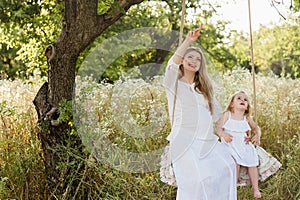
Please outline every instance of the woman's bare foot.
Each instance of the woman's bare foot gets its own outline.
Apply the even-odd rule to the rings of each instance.
[[[259,190],[255,190],[254,193],[254,198],[261,198],[261,194]]]

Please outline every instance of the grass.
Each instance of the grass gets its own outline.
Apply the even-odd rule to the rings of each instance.
[[[75,163],[61,163],[61,167],[72,164],[80,166],[85,165],[87,169],[83,172],[73,172],[67,174],[69,180],[80,182],[76,196],[70,196],[67,190],[64,194],[45,194],[47,185],[36,124],[37,118],[32,102],[43,80],[35,79],[24,81],[19,80],[11,81],[0,79],[0,199],[47,199],[52,195],[56,195],[56,199],[80,199],[84,196],[89,199],[167,199],[174,199],[176,195],[176,189],[161,182],[157,168],[159,151],[150,162],[144,162],[142,153],[160,150],[166,143],[165,139],[170,129],[167,114],[167,107],[165,94],[161,82],[161,77],[157,77],[150,83],[140,80],[128,79],[111,84],[97,84],[86,78],[77,78],[78,91],[76,99],[76,110],[80,118],[80,123],[76,127],[83,140],[87,152],[90,152],[93,148],[98,157],[78,155]],[[261,145],[270,153],[278,159],[283,165],[277,173],[266,181],[259,184],[264,200],[293,200],[300,199],[299,168],[300,147],[299,143],[300,129],[300,81],[287,78],[279,78],[272,75],[266,76],[256,75],[257,93],[257,121],[262,131]],[[214,76],[216,87],[216,96],[223,108],[227,105],[229,96],[238,90],[244,90],[253,100],[251,74],[241,69],[235,69],[224,74]],[[238,200],[252,199],[251,187],[240,187],[238,191]],[[67,149],[70,155],[75,153],[72,149]],[[130,161],[137,161],[136,166]]]

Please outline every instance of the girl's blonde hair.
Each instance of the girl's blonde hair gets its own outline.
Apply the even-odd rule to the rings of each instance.
[[[199,53],[201,57],[201,61],[199,70],[195,73],[194,81],[195,83],[195,89],[196,91],[200,91],[208,102],[209,108],[212,115],[213,113],[214,108],[213,105],[213,87],[209,76],[207,70],[205,60],[205,58],[200,48],[193,47],[189,47],[186,51],[183,57],[184,58],[186,54],[192,51],[195,51]],[[181,64],[179,68],[182,76],[184,75],[183,65]]]
[[[247,109],[244,114],[247,117],[245,118],[249,118],[251,113],[251,107],[249,98],[247,94],[243,91],[239,91],[237,92],[230,97],[229,103],[225,111],[225,112],[228,111],[233,112],[232,104],[234,100],[235,97],[239,94],[243,94],[247,97],[248,103]]]

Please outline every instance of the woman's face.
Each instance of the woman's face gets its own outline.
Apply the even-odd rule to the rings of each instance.
[[[191,51],[187,53],[184,57],[182,62],[184,70],[190,71],[192,72],[196,72],[200,69],[201,61],[201,54],[200,56],[199,52],[195,51]]]

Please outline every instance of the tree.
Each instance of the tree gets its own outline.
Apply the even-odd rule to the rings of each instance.
[[[40,89],[35,97],[34,102],[38,115],[39,126],[43,128],[39,130],[39,135],[42,145],[46,172],[50,183],[50,190],[59,187],[55,189],[63,193],[65,185],[61,183],[62,173],[57,166],[63,157],[65,152],[56,151],[59,145],[72,145],[79,148],[81,143],[79,138],[75,138],[71,144],[67,144],[70,137],[69,132],[70,128],[69,124],[65,121],[57,123],[60,116],[58,110],[63,103],[72,100],[75,77],[76,62],[78,57],[94,40],[97,37],[112,24],[118,20],[131,6],[142,2],[144,0],[118,0],[114,1],[82,0],[66,0],[59,3],[64,3],[64,15],[62,25],[62,30],[57,40],[46,49],[45,54],[47,58],[48,68],[48,81]],[[98,7],[102,8],[100,14]]]
[[[299,60],[299,54],[300,56],[299,47],[300,42],[299,31],[299,21],[296,20],[294,21],[290,19],[281,24],[276,25],[271,23],[271,26],[260,26],[259,30],[254,32],[253,36],[254,58],[255,66],[259,67],[259,71],[265,74],[272,72],[277,75],[285,75],[289,74],[293,78],[298,78],[300,73]],[[235,54],[238,60],[238,65],[248,68],[250,61],[250,50],[249,39],[245,37],[245,33],[240,33],[235,35],[231,49],[232,53]]]
[[[4,71],[8,76],[8,78],[25,77],[36,75],[47,76],[47,63],[43,54],[45,46],[50,43],[54,43],[61,30],[62,13],[64,9],[64,3],[57,4],[56,0],[42,1],[23,1],[13,2],[8,0],[4,0],[2,4],[0,2],[0,15],[2,34],[0,32],[0,38],[2,42],[2,49],[0,45],[1,58],[0,65],[0,70]],[[81,63],[92,48],[96,46],[104,40],[124,31],[141,27],[154,27],[160,29],[168,29],[174,33],[178,33],[180,22],[182,1],[159,0],[155,1],[145,1],[141,4],[135,5],[128,10],[125,17],[123,17],[107,29],[81,54],[77,60],[77,70]],[[235,59],[229,52],[224,41],[229,36],[224,36],[224,27],[225,23],[221,21],[214,23],[209,22],[209,19],[217,14],[216,10],[207,2],[200,0],[189,0],[186,5],[186,18],[184,31],[195,28],[199,22],[205,23],[201,43],[202,46],[219,69],[226,68],[231,68]],[[161,73],[160,65],[168,55],[168,51],[157,48],[152,50],[138,50],[132,53],[124,54],[108,67],[106,68],[102,78],[107,78],[111,81],[118,79],[121,72],[131,71],[133,67],[143,65],[146,63],[154,63],[143,68],[143,70],[147,69],[146,73],[152,75]],[[151,36],[151,40],[165,49],[176,49],[179,34],[169,34],[154,32]],[[108,1],[99,1],[98,14],[102,14],[106,12],[109,6]],[[17,13],[12,16],[9,13]],[[21,36],[18,32],[22,32]]]
[[[299,77],[300,68],[299,65],[299,54],[300,56],[299,47],[300,38],[299,35],[299,22],[286,21],[283,25],[274,25],[270,28],[262,26],[254,35],[255,40],[254,43],[254,53],[256,56],[256,62],[262,70],[267,71],[271,70],[277,75],[281,75],[285,76],[287,74],[291,75],[292,78],[296,78]]]
[[[211,5],[201,0],[188,1],[186,8],[186,12],[185,16],[186,20],[184,24],[184,35],[190,30],[196,28],[199,23],[204,23],[205,25],[202,31],[201,41],[197,45],[201,45],[216,67],[220,70],[231,68],[235,62],[235,58],[226,47],[226,41],[227,36],[224,36],[225,22],[219,21],[213,24],[209,19],[213,16],[217,14]],[[127,13],[127,15],[119,20],[105,31],[98,40],[102,41],[103,38],[108,38],[116,34],[130,29],[134,29],[142,27],[152,27],[171,30],[178,33],[180,25],[182,1],[159,0],[157,1],[144,1],[143,3],[133,6]],[[155,63],[155,65],[147,66],[147,75],[155,75],[161,73],[161,65],[166,59],[170,52],[157,48],[152,48],[154,49],[140,50],[124,54],[120,57],[105,70],[103,77],[113,81],[114,80],[118,79],[117,70],[124,71],[132,69],[132,67],[142,65],[146,63]],[[170,38],[168,34],[155,32],[150,35],[152,43],[160,46],[164,46],[165,49],[175,50],[178,43],[179,34],[172,34]]]
[[[300,11],[300,1],[298,0],[294,0],[294,9],[297,13],[298,12]],[[291,6],[292,6],[292,5],[291,4]]]

